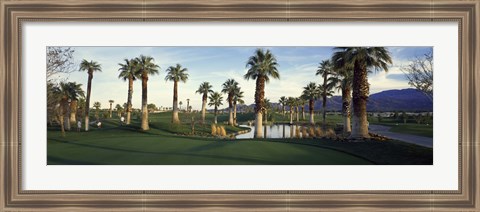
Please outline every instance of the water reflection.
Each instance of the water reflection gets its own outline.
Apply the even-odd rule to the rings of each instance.
[[[301,138],[302,136],[302,127],[298,125],[279,124],[276,124],[272,125],[264,125],[263,130],[264,137],[269,138]],[[243,127],[247,127],[251,128],[251,131],[247,133],[238,135],[235,137],[238,139],[242,139],[253,138],[254,136],[254,126],[242,125],[239,126]],[[285,133],[289,131],[290,132],[289,134]]]

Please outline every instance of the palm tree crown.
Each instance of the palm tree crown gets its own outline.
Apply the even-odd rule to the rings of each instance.
[[[203,95],[202,99],[205,100],[207,99],[209,93],[213,93],[212,86],[209,82],[205,82],[201,83],[199,87],[196,92],[196,93],[201,94]]]
[[[80,71],[86,71],[90,74],[94,72],[101,72],[101,65],[96,62],[97,61],[91,61],[89,62],[86,60],[84,58],[80,64]]]
[[[183,68],[180,64],[176,64],[176,66],[171,66],[166,70],[167,74],[165,78],[166,81],[180,82],[184,82],[185,83],[187,81],[188,77],[189,76],[187,72],[188,70],[187,68]]]
[[[138,61],[134,59],[124,59],[124,63],[121,63],[117,64],[121,67],[117,70],[120,71],[118,78],[122,79],[125,81],[130,80],[128,79],[136,80],[138,75],[138,64],[137,66]]]

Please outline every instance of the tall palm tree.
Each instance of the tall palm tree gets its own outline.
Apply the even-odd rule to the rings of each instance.
[[[282,96],[281,98],[280,96],[279,102],[282,106],[282,113],[285,117],[285,108],[287,100],[288,99],[284,96]]]
[[[315,102],[320,96],[321,95],[319,87],[313,82],[310,82],[304,89],[302,93],[302,96],[307,99],[309,100],[309,106],[310,120],[310,124],[315,124],[314,117],[314,106]]]
[[[172,81],[174,82],[174,86],[173,93],[174,93],[173,98],[173,106],[172,123],[180,123],[180,121],[178,115],[178,103],[177,105],[178,99],[178,82],[184,82],[184,83],[188,80],[188,76],[189,76],[187,72],[188,70],[187,68],[183,68],[180,64],[176,64],[176,66],[171,66],[166,70],[167,74],[165,78],[166,81]]]
[[[69,83],[67,83],[61,82],[59,86],[60,96],[60,112],[63,114],[59,114],[62,118],[61,122],[63,126],[63,129],[69,131],[70,129],[70,108],[69,104],[72,87]]]
[[[217,92],[213,92],[209,97],[209,101],[208,105],[210,106],[214,106],[214,123],[217,124],[217,119],[218,107],[222,105],[223,105],[223,98],[221,94],[222,93]]]
[[[213,93],[212,86],[208,83],[210,82],[203,82],[199,87],[196,92],[197,93],[202,95],[202,125],[205,121],[205,116],[206,110],[207,98],[209,93]]]
[[[269,82],[270,78],[279,79],[280,75],[277,68],[278,64],[276,59],[274,55],[269,50],[257,49],[252,57],[251,56],[247,62],[246,67],[248,68],[247,73],[243,76],[247,80],[251,79],[256,80],[255,101],[255,129],[254,138],[263,138],[262,123],[262,111],[264,108],[265,87],[265,83]]]
[[[229,119],[228,124],[232,126],[234,125],[233,112],[233,99],[234,93],[238,86],[238,82],[237,82],[233,79],[228,79],[227,81],[222,84],[222,91],[220,92],[227,94],[227,99],[229,106]]]
[[[109,100],[110,107],[109,112],[109,118],[112,118],[112,105],[114,102],[114,100]]]
[[[332,60],[334,68],[335,73],[338,77],[337,90],[341,90],[342,100],[342,105],[343,127],[343,134],[346,135],[351,133],[351,109],[350,111],[352,95],[351,97],[353,78],[353,65],[345,62],[345,51],[338,51],[332,56]]]
[[[332,90],[333,90],[335,86],[335,82],[333,82],[329,76],[333,74],[333,69],[332,64],[330,60],[323,60],[320,64],[316,72],[316,75],[321,75],[323,79],[323,83],[320,88],[321,92],[322,100],[322,110],[323,114],[322,118],[322,126],[325,130],[326,126],[326,107],[327,97],[332,95],[333,94]]]
[[[149,130],[148,117],[148,107],[147,109],[148,103],[148,76],[158,74],[160,67],[153,62],[155,62],[153,57],[141,55],[139,57],[135,58],[135,70],[137,70],[137,74],[140,79],[141,77],[142,83],[142,114],[141,129],[145,131]]]
[[[286,103],[289,107],[290,113],[290,122],[288,123],[293,124],[293,117],[295,102],[295,98],[293,97],[288,97],[288,98],[286,102]]]
[[[86,98],[85,113],[85,131],[88,131],[89,127],[89,109],[91,93],[91,86],[94,72],[101,72],[101,65],[94,61],[87,62],[89,61],[86,60],[84,58],[80,64],[80,68],[79,71],[87,71],[88,75],[87,94]]]
[[[126,116],[126,123],[128,126],[131,122],[132,103],[133,87],[133,81],[137,80],[138,69],[137,60],[133,59],[124,59],[125,63],[119,63],[118,65],[120,66],[119,70],[120,72],[118,77],[124,80],[124,81],[128,80],[128,90],[127,99]]]
[[[353,113],[354,111],[352,130],[350,137],[352,139],[365,138],[369,138],[366,107],[369,95],[368,71],[371,69],[388,71],[388,64],[392,64],[392,60],[390,54],[386,48],[382,47],[337,47],[334,56],[337,54],[344,54],[344,59],[346,63],[353,64],[353,83],[352,87],[353,95]]]
[[[242,89],[240,87],[236,87],[236,88],[233,95],[233,106],[234,110],[233,115],[233,119],[234,125],[237,125],[237,103],[240,104],[244,104],[244,100],[242,99],[244,96],[244,92],[240,90]]]

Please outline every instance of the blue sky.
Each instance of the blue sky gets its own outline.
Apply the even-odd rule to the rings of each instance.
[[[83,59],[96,61],[102,65],[102,72],[94,73],[92,84],[92,91],[91,102],[99,101],[103,108],[108,108],[110,98],[115,101],[114,105],[118,103],[122,104],[127,101],[128,83],[118,78],[118,63],[122,63],[125,58],[133,58],[142,54],[152,56],[161,69],[158,75],[150,76],[148,83],[148,102],[158,106],[171,107],[173,98],[173,82],[164,81],[165,71],[168,67],[179,63],[188,69],[189,77],[187,83],[179,83],[179,100],[186,104],[186,99],[190,99],[190,104],[195,109],[201,109],[201,96],[194,93],[202,82],[207,81],[213,85],[213,90],[220,91],[222,83],[231,78],[237,80],[245,94],[245,103],[250,104],[254,102],[254,96],[255,82],[244,80],[243,76],[246,72],[245,63],[257,47],[73,47],[75,51],[74,57],[77,64]],[[276,57],[279,64],[280,80],[272,80],[265,88],[266,97],[276,103],[281,96],[299,96],[304,86],[310,82],[322,83],[320,76],[314,76],[320,61],[330,58],[333,52],[332,47],[263,47],[271,50]],[[416,56],[420,56],[433,49],[430,47],[388,47],[393,59],[393,63],[390,67],[388,72],[374,72],[369,75],[370,93],[376,93],[384,90],[409,88],[408,82],[399,68]],[[83,84],[82,88],[86,91],[87,77],[86,72],[75,72],[58,77]],[[134,84],[134,91],[132,101],[134,108],[140,108],[141,100],[141,83],[138,79]]]

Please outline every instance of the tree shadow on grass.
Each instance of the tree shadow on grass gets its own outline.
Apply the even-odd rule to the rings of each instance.
[[[47,165],[101,165],[103,164],[83,161],[77,160],[66,159],[58,157],[52,156],[47,156]]]
[[[251,163],[259,164],[274,165],[275,163],[271,161],[265,160],[256,159],[240,157],[225,156],[211,155],[202,154],[188,153],[179,153],[157,152],[145,151],[125,149],[109,147],[99,146],[88,144],[84,144],[73,142],[67,142],[55,139],[48,139],[50,140],[59,142],[66,143],[73,145],[85,147],[105,150],[129,153],[133,153],[149,155],[166,156],[178,156],[197,157],[226,160],[235,160],[244,162]],[[74,160],[71,165],[77,165]],[[173,163],[170,165],[175,165],[178,163]],[[182,165],[190,165],[188,164],[179,164]],[[198,149],[194,151],[199,151]],[[107,163],[103,165],[108,165]],[[141,163],[137,165],[142,165]],[[211,164],[214,165],[216,164]]]

